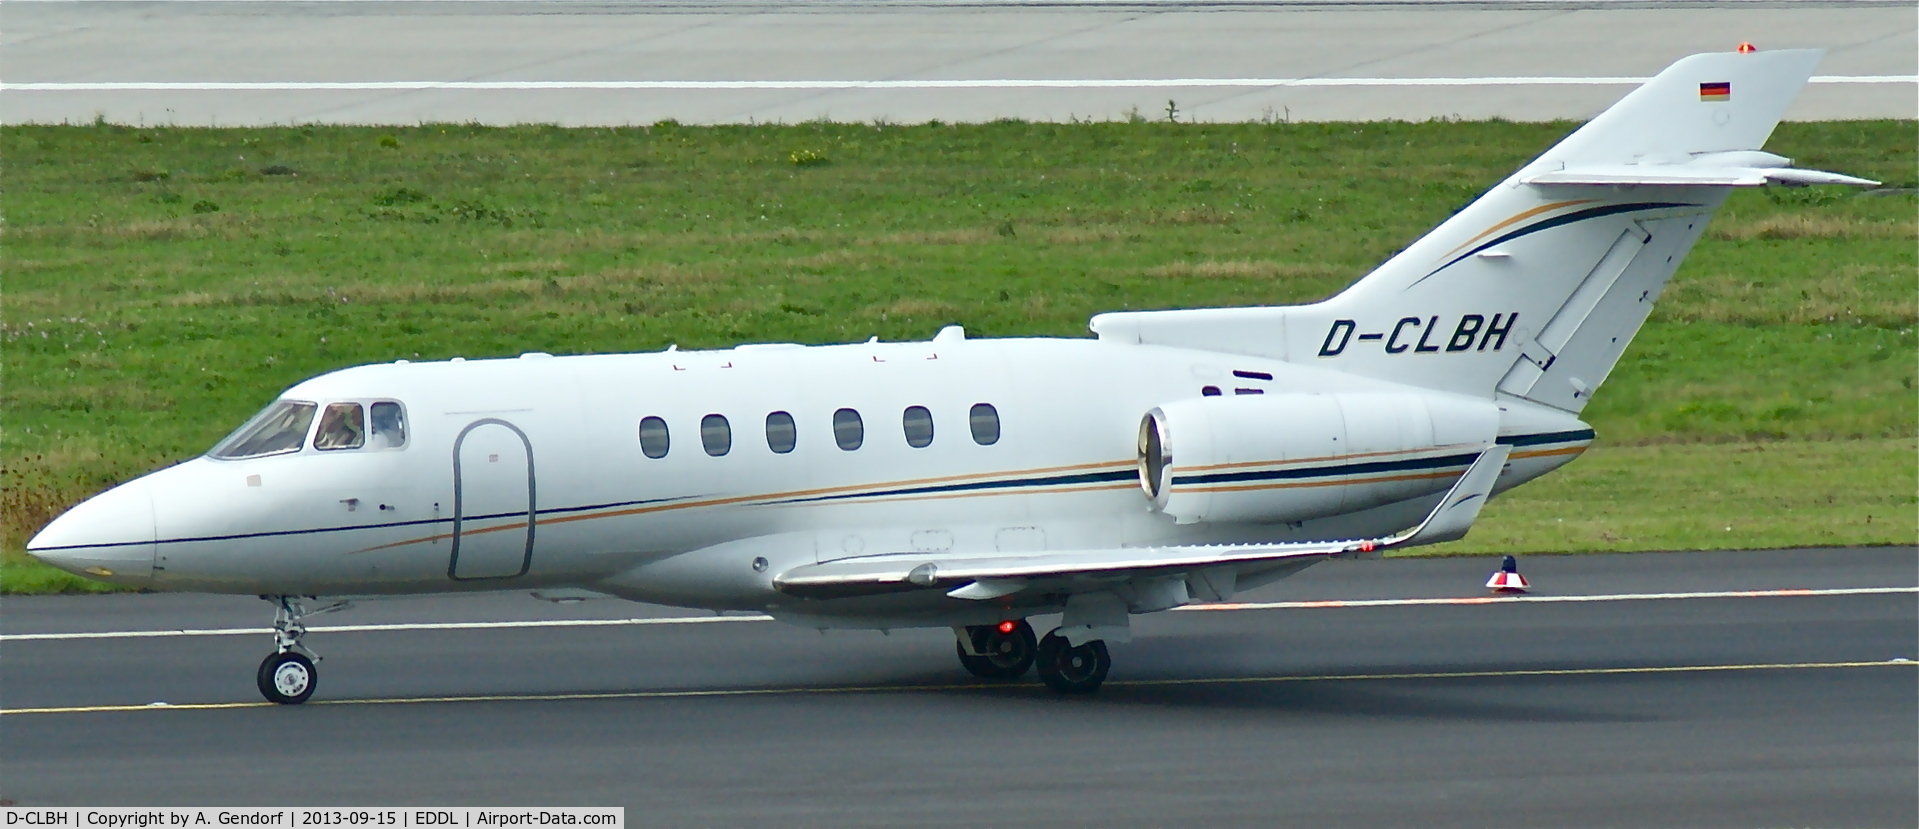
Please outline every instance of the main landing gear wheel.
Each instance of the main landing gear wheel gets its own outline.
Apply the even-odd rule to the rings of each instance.
[[[1111,658],[1103,641],[1094,640],[1075,647],[1056,632],[1050,632],[1039,642],[1036,665],[1041,679],[1054,690],[1062,694],[1091,694],[1103,683],[1111,666]]]
[[[270,655],[263,660],[257,674],[258,688],[265,698],[274,703],[288,705],[303,703],[311,696],[317,684],[317,675],[312,661],[304,655],[293,652],[283,652]]]
[[[1037,651],[1036,637],[1030,625],[1024,620],[999,625],[967,627],[966,631],[976,654],[969,654],[965,642],[955,642],[960,662],[973,675],[984,679],[1001,680],[1015,679],[1024,675],[1034,663]],[[1002,632],[1002,627],[1011,627],[1008,631]]]

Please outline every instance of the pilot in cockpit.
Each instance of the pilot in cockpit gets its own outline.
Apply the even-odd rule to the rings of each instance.
[[[362,407],[355,403],[336,403],[328,406],[323,413],[319,427],[314,438],[314,448],[322,450],[350,449],[364,446],[365,434]]]
[[[382,401],[373,403],[371,407],[371,446],[377,449],[398,449],[406,443],[405,423],[400,403]]]

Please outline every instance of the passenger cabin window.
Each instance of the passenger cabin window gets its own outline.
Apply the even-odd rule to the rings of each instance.
[[[908,444],[915,448],[924,448],[932,442],[934,435],[934,424],[929,410],[921,406],[912,406],[904,410],[902,423],[905,437]]]
[[[649,458],[658,459],[666,456],[670,447],[670,437],[667,424],[662,418],[655,416],[646,416],[639,423],[639,440],[643,454]]]
[[[1000,421],[996,408],[990,404],[980,403],[972,406],[969,415],[969,424],[972,436],[976,443],[983,446],[996,444],[1000,436]]]
[[[359,403],[334,403],[328,405],[321,416],[320,423],[313,440],[314,449],[325,450],[358,449],[365,445],[366,437],[364,410]]]
[[[407,439],[404,412],[399,402],[381,401],[371,404],[369,414],[371,432],[370,443],[374,448],[395,449],[404,447]]]
[[[303,444],[318,406],[312,402],[280,400],[272,404],[216,445],[209,453],[212,458],[233,460],[260,457],[298,451]]]
[[[849,408],[843,408],[836,411],[833,416],[833,429],[836,442],[841,450],[850,451],[859,449],[863,443],[863,422],[858,412]]]
[[[730,451],[731,441],[730,424],[724,416],[717,414],[709,414],[701,420],[701,439],[705,452],[711,456],[717,457],[726,455]]]
[[[768,414],[765,422],[766,438],[769,449],[774,453],[783,454],[792,452],[796,445],[796,428],[794,420],[790,414],[784,411],[775,411]]]

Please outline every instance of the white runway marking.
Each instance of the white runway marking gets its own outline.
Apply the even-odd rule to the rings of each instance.
[[[1486,596],[1447,598],[1309,601],[1188,605],[1175,610],[1212,612],[1283,609],[1317,609],[1463,605],[1612,602],[1658,600],[1811,597],[1901,594],[1919,594],[1919,587],[1796,589],[1554,596]],[[320,626],[308,627],[310,633],[604,627],[773,621],[766,615],[729,616],[654,617],[594,620],[539,620],[491,622],[414,623]],[[270,628],[242,628],[9,634],[0,634],[0,642],[263,635],[272,633]]]
[[[1416,599],[1306,601],[1259,603],[1226,603],[1190,605],[1175,609],[1191,611],[1220,611],[1286,609],[1310,609],[1453,605],[1476,605],[1510,603],[1565,603],[1734,598],[1766,598],[1812,596],[1876,595],[1906,593],[1919,593],[1919,587],[1890,588],[1790,589],[1750,591],[1716,591],[1661,593],[1546,596],[1530,595]]]
[[[558,90],[714,91],[719,90],[885,90],[1210,88],[1215,87],[1479,87],[1502,86],[1623,86],[1644,84],[1647,77],[1466,77],[1458,78],[1258,78],[870,80],[561,81],[369,81],[323,82],[282,81],[254,82],[54,82],[0,83],[0,92],[217,91],[401,91],[424,90],[475,91]],[[1919,84],[1919,75],[1871,75],[1867,76],[1814,76],[1811,84]]]

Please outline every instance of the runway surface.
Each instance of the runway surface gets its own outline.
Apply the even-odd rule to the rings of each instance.
[[[1168,118],[1206,121],[1479,118],[1530,120],[1589,117],[1680,56],[1753,42],[1762,48],[1821,47],[1831,52],[1789,119],[1916,117],[1919,22],[1911,2],[1493,2],[1462,4],[1239,2],[830,2],[817,4],[734,2],[268,2],[14,2],[0,5],[0,119],[7,123],[111,121],[134,124],[233,125],[309,123],[536,122],[575,125],[790,122],[818,119],[875,122]]]
[[[316,619],[308,642],[325,655],[316,702],[296,709],[256,705],[251,668],[269,647],[266,635],[216,633],[263,626],[268,605],[250,597],[150,596],[7,598],[0,616],[0,797],[37,804],[626,805],[633,825],[1913,825],[1919,822],[1919,670],[1919,620],[1919,550],[1894,548],[1524,558],[1542,601],[1351,606],[1352,602],[1478,598],[1492,558],[1332,562],[1238,599],[1259,609],[1178,611],[1137,618],[1134,643],[1114,646],[1113,678],[1095,698],[1058,699],[1033,681],[992,686],[960,671],[946,631],[817,633],[759,620],[685,622],[686,612],[610,601],[555,605],[512,594],[387,601]],[[145,638],[40,638],[189,629],[217,632]],[[552,623],[556,626],[419,630],[419,624]],[[580,620],[652,620],[590,627]]]

